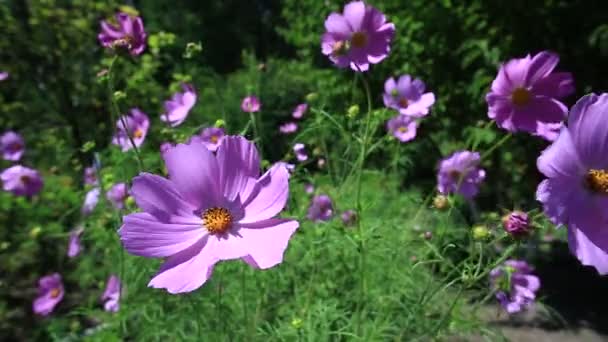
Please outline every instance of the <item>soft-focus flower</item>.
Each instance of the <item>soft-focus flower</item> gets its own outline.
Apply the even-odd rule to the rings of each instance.
[[[71,258],[75,257],[81,252],[82,248],[80,237],[84,231],[82,227],[77,227],[77,228],[70,232],[69,239],[67,255]]]
[[[100,298],[104,305],[104,310],[110,312],[117,312],[119,309],[120,298],[121,292],[121,283],[119,278],[115,275],[111,275],[107,281],[106,287],[104,292]]]
[[[125,201],[129,194],[128,188],[126,183],[117,183],[112,186],[106,193],[107,200],[111,202],[114,207],[119,210],[124,208]]]
[[[293,122],[287,122],[279,127],[279,131],[284,134],[289,134],[293,133],[297,131],[298,127],[297,123]]]
[[[353,210],[345,210],[341,215],[342,222],[347,226],[351,226],[355,224],[356,223],[358,218],[356,212]]]
[[[326,163],[326,160],[323,158],[321,158],[317,160],[317,167],[321,169],[325,167]]]
[[[328,56],[330,60],[340,68],[344,68],[348,66],[354,71],[367,71],[370,64],[377,64],[387,57],[390,51],[390,44],[395,32],[395,25],[387,22],[385,16],[375,8],[366,4],[362,1],[349,2],[345,7],[342,14],[332,13],[326,18],[325,25],[326,32],[322,35],[321,44],[323,54]]]
[[[241,259],[253,267],[264,269],[272,267],[281,262],[291,236],[300,225],[297,221],[275,217],[284,209],[289,191],[289,173],[285,167],[275,164],[264,174],[260,176],[260,157],[254,144],[241,136],[226,136],[214,155],[201,142],[193,141],[188,144],[180,144],[164,153],[163,158],[169,174],[169,179],[143,172],[133,180],[132,194],[142,212],[125,215],[119,233],[124,247],[132,254],[147,257],[165,258],[165,262],[148,286],[158,288],[164,288],[171,293],[190,292],[202,286],[211,275],[215,264],[220,260]]]
[[[222,142],[225,136],[225,132],[223,128],[215,127],[208,127],[203,129],[198,137],[199,137],[201,141],[210,151],[215,152],[219,146]]]
[[[534,302],[537,292],[540,287],[540,279],[536,276],[532,274],[532,268],[524,261],[510,259],[504,262],[504,264],[497,267],[490,272],[490,282],[492,289],[496,291],[496,297],[504,309],[510,314],[519,312],[531,306]]]
[[[416,120],[408,116],[402,115],[398,115],[394,117],[387,122],[387,130],[397,139],[402,142],[407,142],[413,140],[416,136],[417,129],[417,125]]]
[[[116,20],[119,26],[115,26],[106,21],[101,21],[101,31],[98,35],[98,39],[103,46],[109,48],[126,48],[131,55],[140,55],[146,47],[146,33],[144,29],[142,19],[139,17],[133,17],[126,13],[121,12],[116,14]]]
[[[442,194],[446,195],[448,194],[457,193],[468,199],[475,197],[478,192],[478,186],[485,178],[485,171],[479,167],[480,159],[479,153],[467,151],[458,151],[441,161],[438,176],[438,191]]]
[[[515,237],[520,237],[526,235],[530,232],[531,226],[529,217],[527,213],[521,211],[515,210],[503,217],[502,221],[504,230],[511,235]]]
[[[418,118],[427,115],[431,106],[435,103],[435,95],[431,92],[425,92],[426,87],[423,81],[413,78],[409,75],[402,75],[396,80],[391,77],[385,81],[383,98],[385,106],[397,110],[401,114]]]
[[[292,117],[296,119],[301,119],[304,115],[308,109],[308,104],[304,103],[297,105],[292,114]]]
[[[293,150],[295,154],[298,161],[305,161],[308,159],[308,155],[305,149],[305,145],[301,143],[297,143],[295,144],[294,145]]]
[[[40,174],[35,170],[19,165],[15,165],[4,170],[0,175],[3,185],[3,190],[11,192],[15,195],[20,196],[33,196],[41,191],[43,184],[43,180]]]
[[[0,81],[3,81],[9,78],[10,74],[8,72],[4,71],[2,72],[0,72]]]
[[[22,156],[25,150],[25,144],[23,138],[17,133],[12,131],[8,131],[0,136],[0,148],[2,151],[3,159],[11,161],[18,161]]]
[[[171,99],[164,102],[165,114],[164,112],[159,119],[174,128],[184,122],[197,100],[197,95],[192,85],[186,84],[182,84],[183,92],[178,92],[173,95]]]
[[[242,101],[241,105],[241,109],[245,112],[250,113],[257,112],[261,109],[261,104],[259,100],[256,96],[246,96]]]
[[[95,208],[99,200],[99,198],[101,191],[99,187],[95,187],[87,192],[85,196],[85,199],[81,208],[81,212],[83,216],[86,216],[91,214]]]
[[[113,144],[121,147],[122,151],[125,152],[133,148],[130,137],[131,137],[136,147],[140,147],[143,143],[149,128],[149,120],[148,116],[137,108],[130,109],[130,114],[120,117],[116,123],[117,127],[117,131],[112,140]]]
[[[84,184],[87,185],[93,185],[93,186],[98,184],[97,176],[96,172],[95,167],[91,166],[92,167],[86,167],[84,170]]]
[[[488,114],[489,118],[495,120],[499,127],[511,132],[524,131],[541,136],[550,140],[552,131],[541,125],[544,124],[558,124],[566,117],[568,109],[562,102],[558,101],[574,92],[574,83],[571,73],[553,71],[559,61],[558,55],[544,50],[532,57],[528,54],[525,58],[513,59],[501,66],[496,79],[492,82],[491,91],[485,96],[489,107]]]
[[[307,194],[313,194],[315,190],[315,189],[314,185],[309,183],[305,185],[304,189]]]
[[[40,278],[38,284],[38,296],[33,303],[33,310],[36,314],[45,316],[51,313],[59,302],[63,299],[64,293],[64,289],[61,277],[57,272],[53,274]]]
[[[315,222],[328,221],[333,217],[334,213],[333,204],[330,197],[324,194],[320,194],[313,197],[307,213],[307,218]]]
[[[557,140],[544,151],[538,159],[537,164],[539,171],[547,177],[538,187],[536,197],[543,205],[545,213],[553,223],[567,225],[570,251],[580,260],[582,264],[595,267],[600,274],[608,274],[608,157],[608,93],[599,95],[591,94],[583,97],[572,107],[568,120],[567,127],[562,130]]]

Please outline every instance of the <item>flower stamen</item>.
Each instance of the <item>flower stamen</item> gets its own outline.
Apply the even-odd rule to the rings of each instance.
[[[227,209],[219,207],[213,207],[204,211],[202,216],[203,224],[210,234],[220,234],[226,232],[230,228],[232,224],[233,218],[231,214]]]
[[[586,183],[589,189],[596,193],[603,194],[608,194],[608,171],[606,170],[590,169],[585,178]]]
[[[56,298],[60,295],[61,291],[59,288],[52,288],[50,292],[50,297],[52,298]]]

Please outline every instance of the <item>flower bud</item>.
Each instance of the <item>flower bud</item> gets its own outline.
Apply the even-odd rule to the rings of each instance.
[[[347,111],[347,115],[349,118],[353,118],[357,116],[359,114],[360,110],[359,106],[357,105],[353,105],[349,107]]]
[[[441,210],[447,209],[449,206],[449,201],[447,197],[443,195],[437,195],[433,200],[433,205],[436,209]]]
[[[318,98],[318,94],[313,92],[314,93],[310,93],[305,96],[306,101],[310,103],[316,101]]]
[[[474,240],[480,241],[487,240],[491,235],[491,233],[487,227],[482,225],[477,225],[472,228],[472,232]]]
[[[527,235],[530,231],[530,221],[527,213],[520,211],[514,211],[502,217],[502,222],[504,230],[509,234],[515,237],[519,237]]]

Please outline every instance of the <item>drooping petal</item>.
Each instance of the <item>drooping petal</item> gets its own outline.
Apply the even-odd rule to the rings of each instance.
[[[600,275],[608,274],[608,253],[601,249],[595,244],[582,232],[579,229],[568,229],[568,235],[569,247],[571,251],[579,260],[584,265],[594,267]]]
[[[270,168],[257,182],[250,196],[243,205],[244,215],[240,222],[241,224],[252,223],[269,219],[277,215],[285,206],[288,196],[289,190],[288,186],[289,172],[284,165],[277,163]]]
[[[253,267],[264,269],[270,268],[282,262],[284,253],[291,237],[299,227],[299,223],[295,220],[281,219],[271,219],[248,225],[244,225],[239,231],[243,241],[246,241],[246,250],[248,255],[243,260]]]

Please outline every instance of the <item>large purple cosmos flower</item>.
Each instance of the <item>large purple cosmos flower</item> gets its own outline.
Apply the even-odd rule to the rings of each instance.
[[[161,115],[160,120],[173,127],[180,125],[184,121],[195,104],[197,99],[197,95],[192,85],[186,84],[182,85],[183,92],[178,92],[173,95],[172,98],[164,103],[165,113]]]
[[[106,193],[106,197],[112,204],[116,209],[124,209],[124,203],[127,198],[129,194],[128,188],[126,183],[117,183],[112,186]]]
[[[313,198],[307,212],[307,218],[315,222],[329,221],[334,215],[334,211],[333,204],[330,197],[324,194],[320,194],[313,197]]]
[[[103,46],[109,48],[126,48],[131,55],[140,55],[144,50],[146,46],[146,33],[144,29],[142,19],[139,17],[131,17],[129,14],[120,12],[116,14],[116,20],[119,26],[115,26],[106,21],[101,21],[101,31],[98,35],[98,39]]]
[[[384,86],[385,92],[383,95],[383,100],[386,107],[397,110],[401,114],[416,117],[422,117],[428,114],[430,108],[435,102],[435,95],[431,92],[425,92],[425,83],[419,79],[414,79],[409,75],[401,75],[397,81],[392,77],[386,80]]]
[[[76,257],[81,252],[82,248],[80,237],[82,234],[84,230],[82,226],[77,227],[77,228],[70,232],[69,239],[67,255],[71,258]]]
[[[498,74],[491,87],[491,91],[486,96],[486,100],[489,106],[488,116],[497,122],[498,126],[511,132],[524,131],[550,139],[544,132],[545,127],[539,127],[539,123],[558,123],[565,119],[567,112],[567,107],[558,100],[574,93],[574,82],[571,74],[563,72],[552,72],[560,60],[558,55],[544,50],[533,57],[529,55],[523,58],[513,59],[501,66]]]
[[[201,132],[199,136],[204,145],[211,151],[214,153],[222,142],[225,136],[225,132],[223,128],[215,127],[207,127],[209,128],[204,128]]]
[[[557,140],[542,153],[537,162],[537,167],[547,178],[539,184],[537,191],[537,198],[543,205],[545,214],[556,224],[568,225],[569,244],[570,250],[585,265],[593,266],[602,274],[608,273],[608,160],[608,103],[608,93],[599,95],[591,94],[583,97],[572,107],[568,120],[567,128],[563,128]]]
[[[242,101],[241,105],[241,109],[245,112],[250,113],[257,112],[259,111],[261,107],[261,103],[257,97],[255,96],[246,96]]]
[[[264,269],[272,267],[280,263],[291,236],[300,225],[295,220],[276,218],[285,206],[289,190],[289,172],[284,166],[276,164],[260,177],[260,158],[254,144],[241,136],[227,136],[214,155],[200,142],[194,141],[171,148],[162,155],[169,175],[169,179],[143,172],[133,180],[132,193],[136,203],[144,212],[124,216],[119,233],[124,246],[131,254],[147,257],[166,258],[157,275],[150,281],[149,287],[164,288],[171,293],[190,292],[202,286],[211,275],[214,265],[220,260],[241,259],[253,267]]]
[[[11,131],[6,131],[0,138],[0,149],[5,160],[14,161],[18,161],[22,156],[25,150],[25,144],[23,139],[18,133]]]
[[[4,170],[0,175],[3,185],[3,190],[11,192],[15,195],[20,196],[33,196],[40,192],[43,186],[43,180],[40,174],[35,170],[19,165],[16,165]]]
[[[511,314],[519,312],[534,304],[535,294],[540,287],[540,279],[536,276],[532,274],[532,268],[524,261],[510,259],[504,262],[504,264],[490,271],[490,282],[492,289],[496,291],[496,297],[504,309]]]
[[[458,151],[441,161],[438,176],[438,191],[442,194],[460,193],[465,198],[470,199],[476,196],[478,192],[478,186],[485,178],[485,171],[479,167],[480,159],[479,153],[467,151]]]
[[[387,57],[390,51],[390,44],[395,32],[395,25],[387,22],[385,16],[375,8],[366,4],[362,1],[353,1],[344,6],[343,14],[331,13],[325,21],[326,32],[322,35],[321,44],[323,54],[327,55],[332,62],[342,69],[348,66],[353,70],[358,71],[367,71],[370,64],[377,64]]]
[[[147,115],[137,108],[130,109],[130,114],[123,116],[117,120],[117,131],[114,136],[112,142],[115,145],[120,146],[123,152],[125,152],[133,148],[132,144],[129,138],[130,135],[136,147],[140,147],[144,142],[149,126],[149,119]]]
[[[110,312],[116,312],[119,310],[119,306],[121,291],[121,283],[119,278],[115,275],[111,275],[107,281],[106,287],[104,292],[100,298],[104,305],[104,310]]]
[[[402,142],[407,142],[413,140],[416,136],[417,128],[417,124],[416,120],[408,116],[402,115],[398,115],[387,122],[387,130],[397,139]]]
[[[301,119],[304,115],[308,109],[308,104],[304,103],[297,105],[292,114],[292,117],[296,119]]]
[[[59,302],[63,299],[64,293],[64,289],[61,277],[58,273],[55,273],[50,275],[40,278],[38,284],[38,296],[33,303],[33,310],[36,314],[45,316],[51,313]]]

